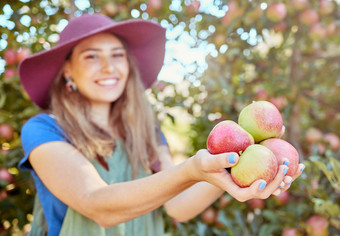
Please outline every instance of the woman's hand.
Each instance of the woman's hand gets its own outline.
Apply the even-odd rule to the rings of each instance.
[[[287,165],[281,164],[275,178],[269,183],[262,179],[256,180],[251,186],[244,188],[239,187],[232,179],[231,175],[226,169],[237,164],[239,157],[236,153],[226,153],[214,155],[210,154],[207,150],[204,149],[197,152],[196,155],[191,158],[194,163],[196,171],[193,178],[198,181],[206,181],[218,187],[227,192],[236,199],[241,202],[254,198],[266,199],[273,194],[278,194],[288,189],[293,180],[295,180],[300,175],[305,165],[300,164],[297,172],[293,177],[285,176],[288,170]]]

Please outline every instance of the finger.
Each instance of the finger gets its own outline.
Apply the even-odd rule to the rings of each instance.
[[[293,181],[293,178],[290,176],[285,176],[284,179],[283,183],[284,181],[284,187],[289,187]]]
[[[279,170],[273,181],[270,182],[266,188],[265,191],[266,194],[270,194],[274,192],[280,185],[282,181],[283,181],[286,174],[289,168],[285,165],[280,165],[279,168]]]
[[[218,159],[218,162],[222,162],[224,164],[223,168],[228,168],[233,166],[237,163],[239,159],[239,155],[238,154],[234,152],[229,152],[231,153],[225,153],[214,155],[213,156],[214,159]],[[221,163],[217,163],[218,166]],[[212,165],[214,165],[213,162]]]
[[[301,163],[298,165],[298,167],[296,173],[292,176],[293,180],[294,180],[302,174],[305,168],[305,165]]]
[[[281,194],[281,190],[280,189],[276,189],[272,194],[272,195],[277,196],[279,196]]]
[[[239,156],[235,153],[224,153],[213,155],[209,153],[206,149],[202,149],[197,153],[197,157],[201,158],[200,159],[201,167],[203,170],[208,172],[213,171],[219,170],[221,169],[230,167],[236,164],[239,159]]]

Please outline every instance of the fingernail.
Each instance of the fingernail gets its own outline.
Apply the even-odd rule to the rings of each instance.
[[[283,171],[284,175],[286,175],[289,169],[288,167],[285,167],[284,172]]]
[[[280,196],[280,193],[276,194],[273,195],[277,196]]]
[[[287,166],[290,162],[288,161],[284,161],[284,163],[283,164]]]
[[[283,186],[279,186],[279,188],[283,189],[284,187]]]
[[[301,172],[303,172],[305,168],[306,167],[302,167],[301,170]]]
[[[259,189],[261,189],[261,190],[268,184],[265,182],[261,182],[260,187],[259,185]]]
[[[292,181],[286,184],[288,187],[292,182]]]
[[[232,154],[228,156],[228,159],[229,163],[235,163],[235,154]]]

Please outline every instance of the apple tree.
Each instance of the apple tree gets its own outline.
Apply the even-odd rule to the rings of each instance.
[[[312,231],[336,235],[340,233],[340,211],[339,207],[340,185],[340,140],[340,111],[338,95],[340,91],[340,15],[339,0],[271,0],[267,1],[229,0],[200,1],[196,0],[132,0],[128,1],[92,0],[77,1],[73,0],[2,0],[0,4],[0,23],[1,27],[0,48],[0,210],[0,235],[21,234],[29,231],[35,189],[29,174],[18,170],[17,165],[23,154],[20,144],[20,129],[27,119],[40,111],[28,98],[20,84],[17,72],[18,64],[29,54],[48,49],[57,43],[58,34],[72,17],[83,13],[101,12],[115,19],[140,18],[157,21],[167,28],[167,54],[164,71],[160,74],[160,80],[147,93],[163,125],[165,134],[173,151],[185,158],[202,148],[206,148],[206,140],[211,129],[218,122],[224,120],[237,120],[240,110],[254,100],[267,100],[276,105],[281,112],[286,130],[283,138],[295,146],[300,153],[300,161],[305,163],[306,167],[303,175],[293,183],[289,191],[278,196],[263,200],[256,199],[245,203],[239,203],[226,193],[210,207],[194,219],[181,224],[164,215],[166,232],[173,235],[263,235],[306,234]],[[181,134],[180,138],[186,141],[186,146],[179,150],[180,143],[171,136],[173,131]],[[313,228],[316,221],[324,223],[318,228]],[[183,50],[182,54],[175,53]]]

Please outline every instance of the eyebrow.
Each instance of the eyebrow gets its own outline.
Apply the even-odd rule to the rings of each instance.
[[[85,49],[81,51],[80,50],[80,54],[85,52],[88,51],[102,51],[102,49],[98,48],[87,48]],[[126,49],[123,47],[115,47],[117,48],[112,48],[111,51],[124,50]]]

